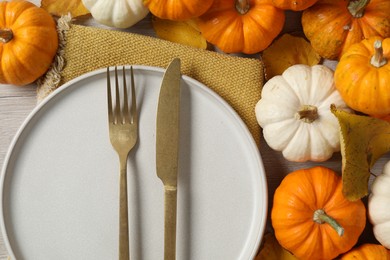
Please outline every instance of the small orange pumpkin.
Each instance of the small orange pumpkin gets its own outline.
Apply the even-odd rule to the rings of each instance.
[[[56,29],[56,25],[51,15],[43,9],[36,6],[30,2],[21,0],[22,1],[0,2],[0,83],[21,86],[31,83],[44,74],[50,66],[58,48],[58,38]]]
[[[277,7],[281,9],[286,10],[300,11],[306,9],[316,3],[319,0],[273,0],[273,4]]]
[[[251,0],[249,4],[249,0],[214,0],[213,4],[207,12],[198,19],[198,25],[203,35],[207,41],[215,45],[221,50],[226,53],[235,53],[242,52],[248,54],[253,54],[261,51],[268,47],[280,32],[283,27],[285,19],[285,15],[282,10],[272,5],[272,0]]]
[[[390,122],[390,114],[386,114],[388,115],[370,115],[370,116],[381,119],[385,121]]]
[[[349,1],[343,0],[319,0],[318,2],[303,12],[302,19],[302,26],[305,34],[318,54],[324,58],[336,60],[340,58],[341,56],[352,44],[357,43],[366,38],[373,36],[390,37],[390,0],[353,0]]]
[[[379,37],[371,37],[351,46],[341,58],[335,70],[334,78],[336,87],[347,105],[353,109],[370,115],[372,114],[381,117],[390,114],[390,38],[383,39]]]
[[[361,200],[352,202],[347,200],[343,195],[342,190],[342,179],[333,170],[320,166],[305,169],[300,169],[288,174],[283,180],[275,192],[271,214],[272,225],[274,229],[276,238],[283,247],[291,252],[300,259],[314,259],[318,260],[325,259],[332,259],[340,254],[348,251],[355,245],[366,224],[366,208]]]
[[[206,12],[213,2],[213,0],[190,0],[192,1],[184,0],[144,0],[143,2],[145,6],[147,6],[152,14],[162,19],[166,19],[176,21],[182,21],[197,17],[201,15]]]
[[[386,249],[384,246],[376,244],[364,244],[348,252],[341,257],[341,260],[375,260],[373,259],[382,260],[390,260],[390,250]]]

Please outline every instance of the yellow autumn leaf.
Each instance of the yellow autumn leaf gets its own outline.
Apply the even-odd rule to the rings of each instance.
[[[191,19],[186,21],[174,21],[163,19],[158,18],[153,16],[152,20],[152,24],[155,31],[158,37],[165,40],[186,45],[194,47],[203,49],[207,49],[208,44],[205,38],[203,37],[194,20]]]
[[[255,260],[298,260],[298,258],[297,258],[288,251],[281,246],[278,242],[274,235],[270,233],[269,233],[264,236],[264,244],[259,253],[256,257]]]
[[[368,116],[351,114],[342,110],[339,110],[332,106],[330,111],[337,117],[340,127],[340,133],[342,161],[342,169],[343,193],[348,200],[353,201],[360,199],[368,194],[368,183],[371,169],[379,158],[390,150],[390,123],[380,119]]]
[[[280,38],[276,39],[268,48],[264,50],[262,54],[262,58],[265,68],[266,79],[269,79],[277,75],[280,75],[289,67],[296,64],[303,64],[311,66],[318,64],[320,62],[321,58],[314,50],[311,46],[310,43],[303,38],[298,36],[294,36],[290,34],[283,34]]]
[[[82,0],[65,0],[67,1],[61,0],[42,0],[41,3],[41,7],[47,11],[51,14],[57,16],[65,15],[69,13],[74,17],[85,15],[90,13],[86,8],[82,2]]]

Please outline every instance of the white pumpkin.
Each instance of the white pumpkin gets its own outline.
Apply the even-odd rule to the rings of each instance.
[[[371,186],[371,193],[368,200],[368,213],[369,219],[373,226],[373,232],[376,239],[384,246],[390,250],[390,213],[389,209],[390,201],[390,161],[385,164],[382,174],[376,177],[373,182]]]
[[[117,28],[126,28],[130,27],[144,18],[149,13],[149,9],[143,4],[143,0],[82,0],[84,6],[88,9],[95,20],[100,23],[109,26]]]
[[[336,89],[334,85],[333,76],[333,71],[324,65],[320,65],[310,66],[298,64],[290,67],[281,75],[276,76],[270,79],[264,86],[261,94],[261,98],[256,105],[255,110],[257,120],[263,131],[264,138],[269,146],[274,150],[281,151],[286,159],[291,161],[302,162],[310,160],[313,161],[324,161],[330,158],[333,153],[340,150],[339,125],[337,119],[331,112],[330,107],[332,103],[339,109],[348,109],[345,103]]]

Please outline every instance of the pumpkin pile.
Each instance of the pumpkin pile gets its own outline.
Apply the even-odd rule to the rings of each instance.
[[[263,51],[266,67],[272,68],[272,73],[263,88],[260,99],[255,108],[257,120],[263,131],[264,139],[271,148],[282,153],[285,159],[294,162],[320,162],[328,160],[334,152],[341,151],[341,175],[321,166],[298,170],[287,174],[275,191],[271,214],[271,221],[276,241],[280,244],[281,259],[336,259],[390,259],[390,214],[388,210],[390,183],[390,161],[386,164],[382,172],[369,185],[370,170],[378,159],[390,150],[390,1],[378,0],[318,0],[308,7],[303,8],[301,14],[303,34],[314,51],[325,61],[335,61],[333,70],[329,69],[323,64],[309,64],[291,63],[276,73],[274,67],[277,62],[270,62],[269,53],[273,45],[279,44],[279,39],[274,40],[270,47]],[[358,244],[358,240],[367,222],[371,222],[373,234],[377,240],[376,244]],[[271,254],[261,252],[255,260],[272,259]],[[367,196],[369,200],[364,204],[361,199]],[[323,215],[323,220],[318,221],[318,214]],[[286,258],[286,249],[291,255]],[[265,243],[263,250],[268,250]]]

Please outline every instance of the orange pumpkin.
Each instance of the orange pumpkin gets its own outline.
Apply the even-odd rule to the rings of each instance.
[[[201,15],[206,12],[213,2],[213,0],[190,0],[192,1],[184,0],[143,0],[144,5],[147,6],[152,14],[162,19],[166,19],[176,21],[182,21],[197,17]]]
[[[339,59],[344,52],[353,44],[359,42],[364,39],[373,36],[390,37],[390,0],[353,0],[349,1],[343,0],[319,0],[318,2],[303,12],[302,19],[302,25],[305,34],[318,54],[327,59]]]
[[[390,260],[390,250],[386,249],[384,246],[376,244],[364,244],[348,252],[341,257],[341,260],[375,260],[373,259],[382,260]]]
[[[299,11],[306,9],[316,3],[319,0],[273,0],[273,3],[275,6],[284,10],[288,10]]]
[[[314,259],[318,260],[325,259],[332,259],[339,255],[351,249],[356,243],[366,224],[366,208],[361,200],[352,202],[347,200],[342,193],[342,178],[330,169],[320,166],[305,169],[300,169],[288,174],[283,180],[275,192],[271,216],[272,225],[274,229],[276,238],[283,247],[291,252],[300,259]]]
[[[58,40],[55,22],[49,13],[43,9],[38,7],[31,3],[26,1],[13,1],[9,2],[0,2],[0,83],[22,86],[33,82],[45,73],[50,66],[55,55],[58,45]]]
[[[371,37],[351,46],[341,58],[335,70],[334,78],[336,87],[347,105],[353,109],[368,114],[372,114],[378,116],[384,116],[390,114],[390,38],[383,39],[379,37]]]
[[[388,122],[390,122],[390,114],[388,115],[370,115],[373,117],[379,118]]]
[[[249,0],[214,0],[213,4],[207,12],[198,19],[198,25],[203,35],[207,41],[215,45],[221,50],[226,53],[235,53],[242,52],[248,54],[253,54],[261,51],[268,47],[274,39],[279,34],[283,27],[285,19],[284,12],[272,5],[272,0],[251,0],[249,4]]]

